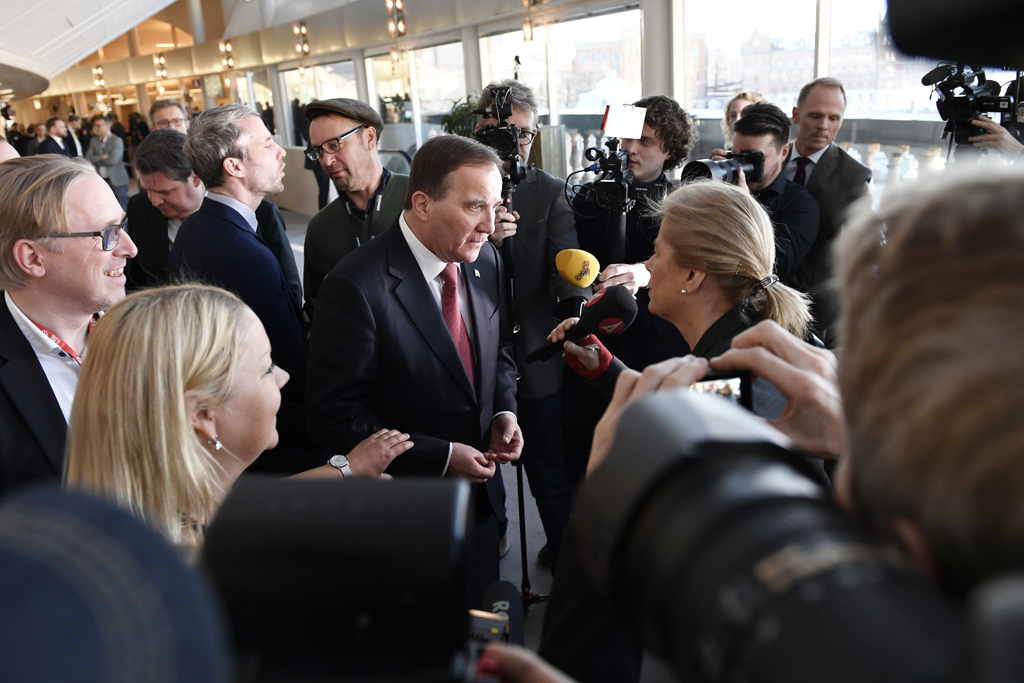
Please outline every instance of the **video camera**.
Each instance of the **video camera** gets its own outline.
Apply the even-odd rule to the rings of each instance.
[[[1014,133],[1017,121],[1014,97],[1009,95],[1009,87],[1006,96],[1000,96],[1000,86],[998,82],[986,79],[984,70],[976,66],[968,66],[961,62],[956,64],[948,63],[940,64],[922,78],[922,86],[933,86],[939,94],[937,105],[938,112],[946,124],[941,138],[945,140],[948,134],[953,133],[953,142],[957,145],[972,145],[968,138],[982,134],[981,130],[970,123],[981,113],[999,113],[999,123]]]
[[[508,123],[508,119],[513,113],[513,104],[509,101],[510,87],[492,87],[490,91],[492,100],[491,106],[474,110],[474,115],[491,117],[499,122],[495,124],[491,124],[474,132],[474,136],[477,141],[494,149],[507,167],[508,179],[514,187],[524,180],[527,168],[522,162],[519,143],[521,131],[517,126]]]
[[[740,152],[729,152],[725,160],[715,160],[707,159],[690,162],[682,169],[681,178],[683,182],[701,179],[710,179],[723,181],[732,184],[737,184],[739,180],[739,170],[743,169],[747,182],[761,182],[763,178],[765,159],[763,153],[755,150],[745,150]]]
[[[608,459],[589,477],[580,492],[576,510],[578,548],[587,570],[608,596],[615,619],[648,648],[671,662],[680,680],[781,682],[926,681],[954,680],[963,638],[960,610],[896,552],[881,545],[833,503],[826,485],[805,459],[787,450],[785,438],[738,406],[717,397],[682,390],[658,392],[625,410]]]

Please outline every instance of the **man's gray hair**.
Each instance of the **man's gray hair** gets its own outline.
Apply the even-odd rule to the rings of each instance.
[[[500,82],[493,82],[485,86],[478,104],[478,108],[490,108],[493,103],[492,88],[509,88],[508,102],[512,104],[514,110],[527,110],[533,114],[532,125],[536,126],[538,117],[538,103],[531,89],[517,80],[511,79],[506,79]]]
[[[248,162],[246,148],[249,136],[243,134],[238,123],[248,116],[260,116],[253,108],[242,104],[231,104],[221,106],[202,112],[195,117],[190,127],[184,147],[186,155],[195,173],[210,190],[224,185],[223,161],[228,158],[237,158]]]

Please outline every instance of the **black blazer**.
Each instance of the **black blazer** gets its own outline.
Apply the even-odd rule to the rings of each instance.
[[[144,190],[129,199],[127,211],[128,224],[127,229],[138,249],[138,255],[129,261],[124,271],[128,280],[126,288],[130,291],[168,283],[168,265],[170,248],[167,231],[168,219],[157,209],[152,206]],[[287,281],[291,295],[297,306],[301,307],[302,295],[301,283],[291,246],[286,235],[284,219],[276,205],[266,199],[256,208],[257,232],[277,258]]]
[[[47,135],[39,145],[35,154],[54,154],[71,157],[75,155],[70,152],[67,147],[63,148],[51,137]]]
[[[292,472],[323,464],[327,460],[313,445],[306,432],[303,404],[307,354],[303,318],[277,259],[262,238],[253,232],[239,213],[226,205],[206,198],[200,208],[186,219],[179,230],[169,257],[168,272],[171,277],[196,280],[220,286],[236,293],[254,312],[263,324],[271,344],[273,362],[290,374],[291,378],[282,390],[282,406],[278,413],[279,446],[258,462],[257,469]]]
[[[389,474],[440,476],[447,461],[450,441],[486,450],[494,413],[515,410],[516,368],[512,359],[512,345],[501,299],[502,286],[495,248],[485,245],[475,263],[461,265],[472,311],[471,331],[476,365],[476,390],[472,386],[438,306],[396,220],[386,232],[345,257],[322,283],[310,339],[310,356],[306,403],[310,432],[322,447],[337,453],[348,452],[363,439],[385,427],[408,431],[415,446],[390,463]],[[496,475],[486,486],[492,509],[499,520],[504,518],[500,477]]]
[[[0,495],[20,485],[35,481],[60,482],[62,477],[67,424],[56,398],[30,344],[16,323],[5,303],[0,302]]]

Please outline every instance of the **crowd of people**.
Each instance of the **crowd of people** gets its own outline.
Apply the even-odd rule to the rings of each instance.
[[[1023,569],[1017,489],[1024,472],[1017,462],[1015,330],[1020,311],[1021,173],[1014,168],[969,175],[958,169],[870,205],[871,172],[835,143],[847,104],[842,83],[826,77],[805,85],[790,116],[754,91],[735,95],[722,122],[729,152],[760,152],[765,162],[760,180],[671,182],[667,174],[685,162],[697,139],[693,120],[673,99],[658,95],[635,102],[647,112],[641,137],[622,141],[632,178],[653,199],[634,202],[627,215],[624,243],[583,191],[570,204],[562,180],[530,165],[508,204],[503,197],[504,161],[491,148],[465,137],[437,136],[418,149],[408,176],[384,169],[376,150],[385,123],[374,108],[344,97],[308,103],[308,161],[321,167],[339,194],[309,222],[301,277],[272,197],[283,190],[284,155],[258,111],[243,105],[224,105],[193,116],[179,102],[162,100],[132,126],[139,134],[133,160],[139,191],[129,199],[123,140],[112,117],[52,119],[0,149],[0,280],[6,304],[0,308],[0,494],[45,481],[96,493],[144,520],[188,554],[196,550],[231,485],[246,472],[341,480],[352,477],[456,477],[472,483],[473,559],[467,586],[475,607],[495,580],[508,526],[500,464],[522,460],[548,541],[540,554],[556,575],[540,651],[565,674],[528,652],[490,648],[483,665],[506,680],[637,680],[640,654],[604,610],[571,541],[574,491],[603,460],[623,408],[651,391],[688,386],[712,369],[752,371],[755,377],[754,413],[786,434],[804,455],[828,462],[837,500],[870,530],[899,549],[955,600],[994,574]],[[625,334],[564,341],[576,319],[558,304],[620,286],[637,298],[637,319]],[[523,164],[540,129],[537,102],[529,88],[513,79],[485,87],[481,107],[490,106],[492,88],[508,88]],[[602,266],[593,287],[578,288],[559,275],[555,255],[583,246]],[[978,143],[1014,157],[1021,146],[996,124],[980,118]],[[524,358],[547,340],[563,344],[564,358],[529,364]]]

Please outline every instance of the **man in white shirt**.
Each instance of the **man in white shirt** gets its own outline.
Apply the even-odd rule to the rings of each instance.
[[[108,185],[90,168],[59,155],[42,155],[6,161],[0,165],[0,258],[0,286],[4,291],[4,305],[0,306],[0,493],[29,482],[43,480],[59,482],[62,474],[65,436],[82,360],[86,354],[89,331],[101,312],[125,297],[124,265],[137,252],[134,243],[122,229],[125,216]]]
[[[831,348],[836,342],[835,325],[838,312],[837,302],[827,286],[831,277],[830,246],[839,234],[849,206],[856,200],[870,192],[871,170],[853,158],[833,142],[842,125],[846,106],[845,91],[841,82],[833,78],[820,78],[804,86],[800,92],[797,106],[793,108],[792,119],[798,130],[783,172],[786,178],[805,186],[818,203],[820,214],[818,233],[806,256],[789,276],[783,278],[784,282],[811,295],[813,300],[814,332]]]

